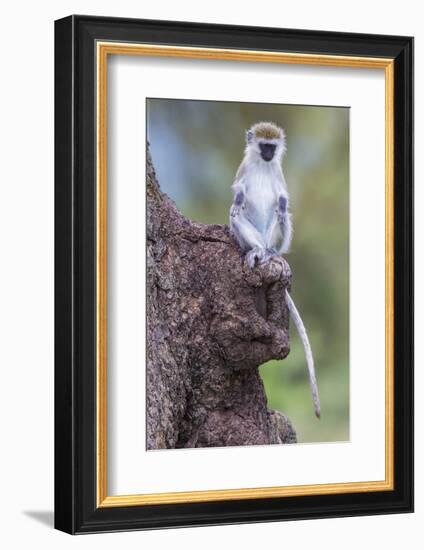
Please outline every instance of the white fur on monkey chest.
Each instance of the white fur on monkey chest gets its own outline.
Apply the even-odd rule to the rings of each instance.
[[[246,216],[263,236],[267,233],[275,217],[272,213],[277,209],[278,194],[273,184],[273,179],[268,171],[258,171],[249,178],[246,185],[247,191],[247,201]]]

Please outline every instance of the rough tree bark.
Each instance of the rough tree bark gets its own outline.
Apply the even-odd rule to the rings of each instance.
[[[291,274],[288,264],[282,259],[276,259],[252,270],[247,267],[226,225],[204,225],[187,220],[160,189],[148,151],[147,172],[147,312],[148,319],[147,350],[147,449],[289,443],[296,442],[296,434],[286,415],[268,409],[264,388],[257,366],[271,359],[284,359],[289,352],[288,313],[283,290],[290,285]]]

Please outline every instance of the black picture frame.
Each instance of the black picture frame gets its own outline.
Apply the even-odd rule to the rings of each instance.
[[[74,15],[55,22],[55,528],[73,534],[123,530],[240,523],[408,512],[413,511],[413,39],[409,37],[234,26],[82,16]],[[394,490],[372,492],[140,506],[97,507],[96,456],[96,163],[95,43],[99,40],[305,53],[344,56],[382,57],[394,60],[394,311]]]

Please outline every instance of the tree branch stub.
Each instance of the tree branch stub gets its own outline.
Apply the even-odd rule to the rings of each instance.
[[[161,191],[148,149],[147,154],[147,442],[147,449],[290,443],[296,441],[296,435],[288,418],[280,412],[268,410],[264,388],[257,366],[271,359],[284,359],[289,352],[289,318],[284,296],[291,280],[290,268],[284,259],[277,258],[252,270],[246,264],[226,225],[203,225],[186,219],[167,195]]]

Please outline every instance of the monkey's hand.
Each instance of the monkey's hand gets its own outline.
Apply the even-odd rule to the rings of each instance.
[[[240,190],[236,194],[230,212],[230,216],[234,218],[238,216],[242,207],[244,200],[244,192]]]

